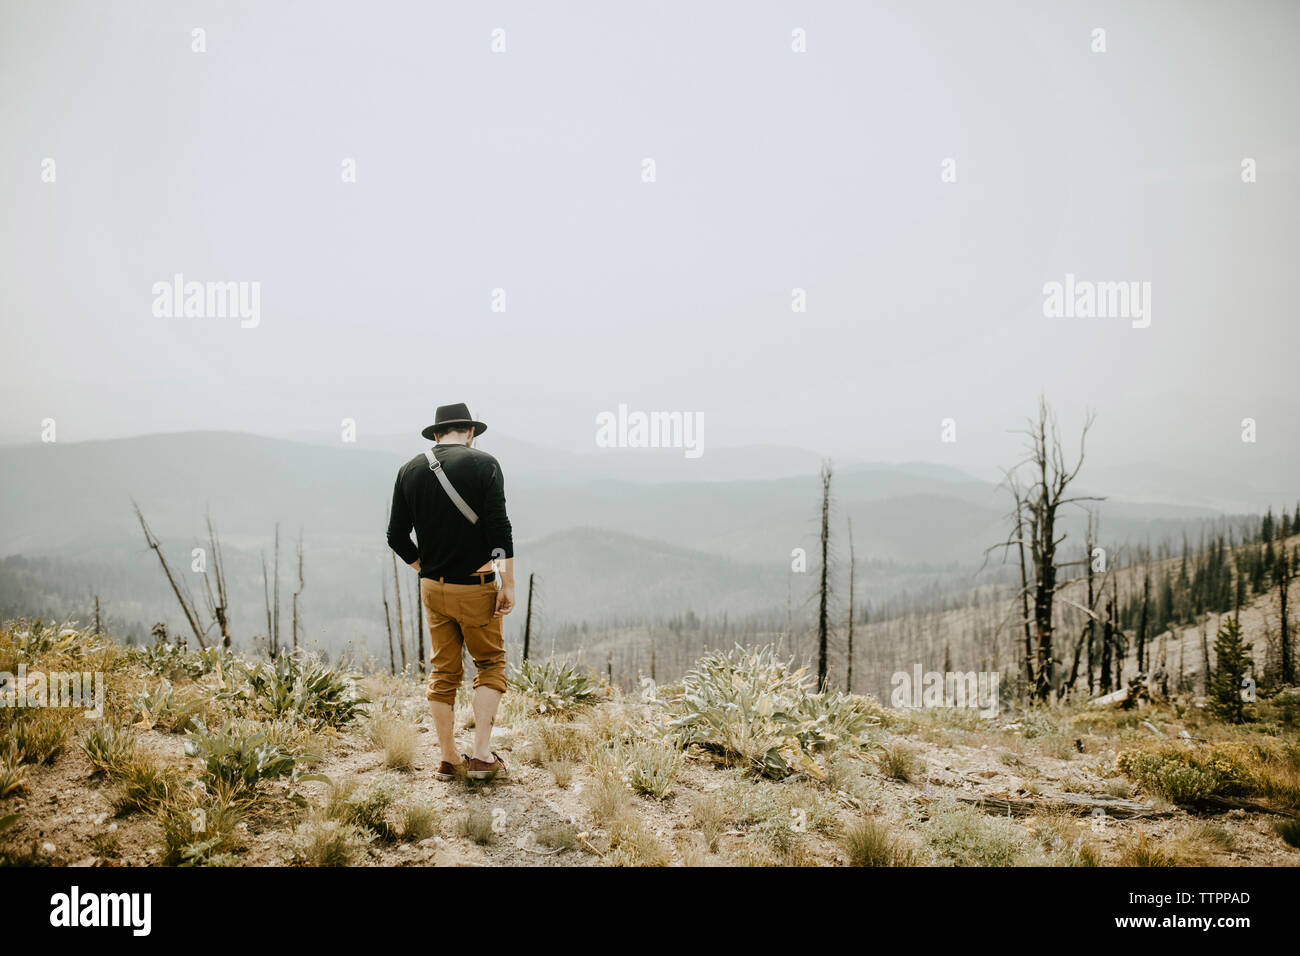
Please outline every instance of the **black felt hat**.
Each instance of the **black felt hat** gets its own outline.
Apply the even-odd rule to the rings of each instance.
[[[483,434],[487,429],[487,425],[473,419],[466,404],[461,403],[437,407],[435,415],[435,422],[422,430],[422,437],[431,440],[435,440],[435,432],[451,426],[472,426],[476,436]]]

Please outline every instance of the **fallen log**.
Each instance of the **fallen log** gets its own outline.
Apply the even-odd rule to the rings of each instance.
[[[1224,812],[1234,810],[1276,815],[1293,818],[1297,816],[1295,811],[1269,805],[1261,801],[1239,798],[1234,798],[1215,796],[1209,796],[1198,800],[1193,806],[1198,809]]]
[[[1120,798],[1074,794],[1067,794],[1056,798],[1022,799],[955,793],[955,798],[960,801],[1000,815],[1027,816],[1042,812],[1062,811],[1078,815],[1088,815],[1100,809],[1113,819],[1164,818],[1174,815],[1172,810],[1162,810],[1150,805]]]

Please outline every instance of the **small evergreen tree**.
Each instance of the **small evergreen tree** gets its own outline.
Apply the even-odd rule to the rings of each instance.
[[[1245,716],[1242,695],[1242,681],[1253,665],[1249,650],[1242,639],[1240,626],[1236,616],[1224,617],[1216,636],[1215,644],[1216,664],[1210,684],[1210,707],[1220,717],[1241,724]]]

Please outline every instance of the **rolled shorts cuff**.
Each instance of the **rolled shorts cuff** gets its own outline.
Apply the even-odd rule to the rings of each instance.
[[[486,671],[482,670],[476,671],[473,687],[486,687],[497,691],[504,695],[508,688],[504,664],[498,668],[493,668]]]
[[[435,691],[431,687],[426,694],[426,699],[431,702],[439,702],[454,706],[456,698],[456,691],[446,692]]]

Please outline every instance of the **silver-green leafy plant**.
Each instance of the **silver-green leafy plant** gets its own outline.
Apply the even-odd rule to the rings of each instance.
[[[738,763],[745,763],[764,776],[780,779],[800,771],[822,780],[826,774],[814,758],[818,751],[841,745],[860,746],[862,736],[879,722],[864,699],[836,692],[816,693],[806,668],[795,668],[792,661],[780,659],[773,647],[747,648],[738,645],[730,651],[709,653],[684,677],[680,691],[666,698],[669,727],[683,749],[695,744]]]
[[[573,664],[548,660],[541,663],[526,660],[510,671],[509,685],[532,700],[534,711],[543,714],[555,714],[571,711],[598,703],[603,699],[599,686],[589,674],[580,672]]]

